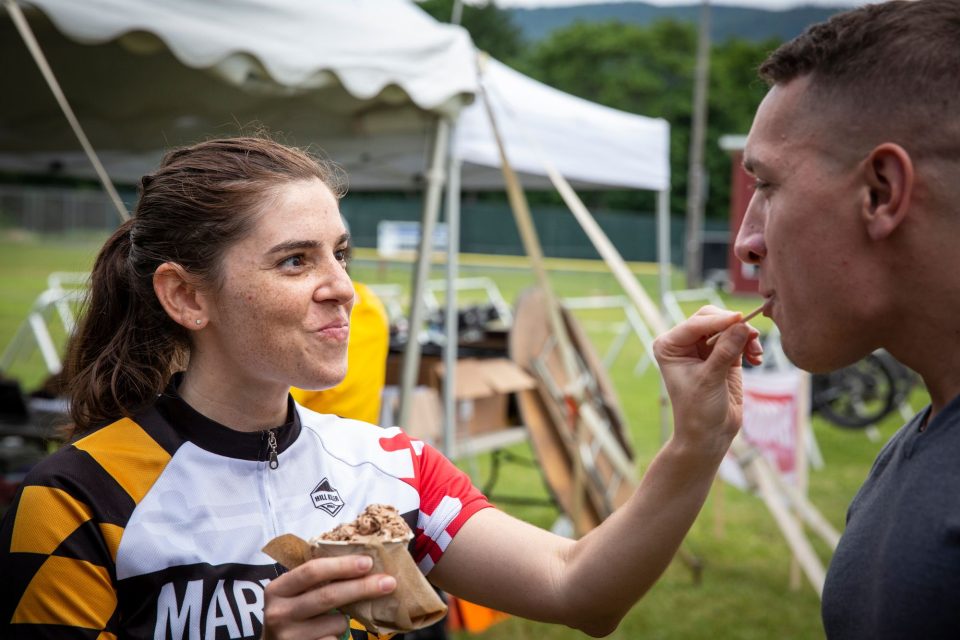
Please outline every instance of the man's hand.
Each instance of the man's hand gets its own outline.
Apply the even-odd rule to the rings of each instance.
[[[742,424],[743,397],[741,355],[754,365],[762,363],[762,348],[758,340],[759,332],[748,324],[738,324],[743,314],[706,306],[689,319],[657,338],[654,344],[654,352],[672,402],[674,417],[674,439],[677,444],[708,454],[721,454],[726,451]],[[712,346],[706,345],[706,338],[722,332],[721,338]]]
[[[346,604],[380,597],[394,591],[397,581],[389,575],[366,575],[372,567],[372,559],[364,555],[311,560],[270,582],[265,589],[263,640],[315,640],[319,638],[337,639],[348,629],[347,616],[329,611]]]

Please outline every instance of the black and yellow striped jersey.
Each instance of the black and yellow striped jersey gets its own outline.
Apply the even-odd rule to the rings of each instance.
[[[0,530],[0,637],[6,639],[146,639],[199,640],[260,638],[262,628],[263,588],[284,569],[260,551],[269,540],[287,532],[308,539],[354,518],[372,502],[394,505],[415,532],[409,551],[426,575],[466,520],[489,504],[462,473],[430,446],[400,431],[308,411],[290,400],[289,423],[267,432],[246,433],[232,430],[197,413],[171,389],[137,416],[108,424],[49,456],[28,474]],[[353,620],[350,629],[354,640],[374,637]],[[276,469],[270,466],[271,432],[278,457]]]

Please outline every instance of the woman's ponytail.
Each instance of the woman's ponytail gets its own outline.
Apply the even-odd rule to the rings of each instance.
[[[125,416],[130,417],[138,409],[151,403],[167,384],[179,341],[168,334],[170,324],[182,329],[166,317],[156,318],[157,304],[146,304],[140,291],[145,283],[139,282],[131,253],[136,252],[130,236],[135,220],[128,220],[107,241],[97,258],[91,277],[91,285],[82,319],[69,343],[65,365],[69,386],[71,423],[63,434],[69,439],[89,431],[99,424]]]

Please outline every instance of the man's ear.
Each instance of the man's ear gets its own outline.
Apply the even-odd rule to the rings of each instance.
[[[892,143],[885,143],[876,147],[865,160],[865,171],[868,190],[862,206],[862,214],[869,235],[874,241],[886,239],[893,233],[905,218],[909,210],[914,182],[914,170],[912,161],[908,153],[899,145]]]
[[[161,304],[167,313],[174,321],[190,330],[197,330],[206,326],[210,319],[208,314],[209,306],[207,298],[199,292],[186,271],[178,264],[168,262],[160,265],[154,273],[153,282],[155,292]]]

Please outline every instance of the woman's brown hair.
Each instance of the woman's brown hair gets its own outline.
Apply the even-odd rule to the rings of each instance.
[[[171,375],[189,357],[190,333],[167,315],[154,292],[153,279],[157,267],[166,262],[177,263],[193,285],[215,293],[222,283],[221,266],[226,250],[250,233],[259,213],[280,188],[291,183],[319,179],[340,198],[343,174],[333,164],[267,138],[241,137],[210,140],[168,152],[155,172],[142,177],[135,214],[109,238],[96,259],[84,313],[68,347],[65,367],[69,386],[71,424],[64,431],[67,440],[87,432],[99,425],[132,414],[151,404],[167,385]]]

